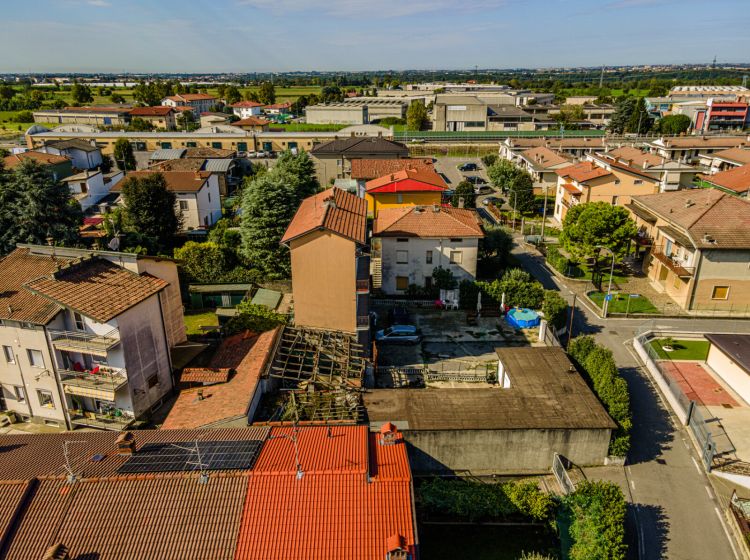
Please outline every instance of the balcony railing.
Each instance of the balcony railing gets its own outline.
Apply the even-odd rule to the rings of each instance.
[[[370,290],[370,283],[369,279],[360,279],[356,280],[356,288],[357,292],[369,292]]]
[[[659,250],[652,251],[652,256],[657,260],[663,264],[680,278],[689,278],[694,276],[695,268],[684,266],[683,261],[676,259],[671,256],[666,254]]]
[[[107,352],[111,349],[117,346],[120,342],[119,330],[115,328],[105,334],[100,334],[72,331],[50,331],[50,336],[53,345],[56,349],[76,352],[85,351],[93,354],[106,356]]]
[[[114,401],[117,390],[126,385],[128,381],[127,375],[125,369],[105,368],[101,368],[96,373],[67,370],[60,371],[60,376],[64,391],[68,394],[89,397],[106,400]]]
[[[104,414],[96,412],[71,410],[70,418],[73,425],[120,431],[128,427],[134,421],[133,417],[115,409],[112,412]]]

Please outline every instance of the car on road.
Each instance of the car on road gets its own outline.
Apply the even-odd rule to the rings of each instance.
[[[480,168],[478,164],[471,162],[466,162],[457,166],[459,171],[465,172],[472,171],[476,171],[480,170]]]
[[[394,325],[387,328],[376,332],[375,340],[380,343],[405,344],[418,344],[423,337],[415,325]]]

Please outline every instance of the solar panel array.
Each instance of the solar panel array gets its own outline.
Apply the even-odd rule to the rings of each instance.
[[[187,472],[205,470],[248,470],[252,468],[263,445],[263,441],[257,440],[236,440],[234,441],[190,441],[182,442],[145,444],[116,471],[120,474],[132,474],[158,472]]]

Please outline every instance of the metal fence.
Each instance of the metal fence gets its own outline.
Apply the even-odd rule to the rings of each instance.
[[[554,453],[552,465],[552,471],[563,493],[566,495],[574,492],[575,488],[568,474],[562,459],[558,453]]]
[[[661,358],[651,344],[651,341],[657,338],[661,333],[657,333],[650,331],[637,336],[637,341],[641,346],[645,352],[650,363],[646,364],[651,366],[649,370],[659,375],[661,380],[667,387],[682,409],[683,416],[688,416],[691,405],[691,401],[684,393],[675,379],[664,371],[660,364]],[[663,336],[670,336],[666,334]]]

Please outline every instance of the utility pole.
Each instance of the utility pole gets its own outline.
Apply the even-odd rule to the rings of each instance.
[[[547,210],[547,205],[548,193],[549,185],[545,185],[544,190],[544,197],[543,218],[541,228],[540,239],[540,243],[544,243],[544,236],[546,220]]]
[[[602,65],[600,75],[599,83],[599,87],[600,89],[603,88],[604,70],[604,65]]]
[[[577,294],[573,292],[573,301],[570,314],[568,330],[568,334],[566,346],[566,350],[568,349],[572,336],[573,324],[576,305]]]

